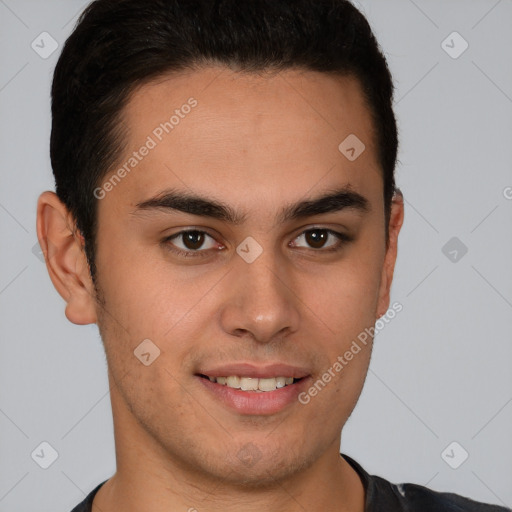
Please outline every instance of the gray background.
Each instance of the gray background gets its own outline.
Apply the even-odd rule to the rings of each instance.
[[[401,235],[392,299],[403,304],[403,311],[378,334],[366,385],[359,403],[344,430],[342,449],[371,472],[396,482],[413,482],[443,491],[453,491],[482,501],[512,505],[512,264],[512,2],[508,0],[384,0],[357,2],[367,15],[388,58],[396,83],[396,111],[402,138],[396,179],[406,198],[406,217]],[[115,472],[114,445],[105,358],[96,326],[75,326],[65,319],[63,302],[54,289],[36,250],[35,211],[38,193],[53,186],[48,150],[50,127],[49,83],[61,47],[87,2],[76,0],[0,0],[0,182],[0,512],[68,512],[96,485]],[[45,470],[30,456],[46,440],[58,453],[58,458]],[[39,35],[46,31],[58,42],[58,50],[45,60],[30,45],[34,41],[47,52],[51,42]],[[464,43],[458,36],[447,37],[456,30],[470,46],[456,58]],[[462,448],[470,454],[462,465]],[[444,449],[454,441],[458,443],[453,451]]]

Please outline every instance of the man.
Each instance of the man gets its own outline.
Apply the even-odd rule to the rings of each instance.
[[[42,193],[38,205],[38,234],[53,284],[66,301],[66,317],[75,324],[98,323],[107,356],[117,458],[117,473],[94,489],[73,512],[196,511],[342,511],[451,510],[492,511],[505,509],[411,484],[396,485],[368,474],[354,459],[339,453],[341,432],[361,393],[370,360],[372,337],[352,347],[388,311],[399,234],[404,214],[403,198],[393,182],[398,139],[392,105],[393,84],[385,60],[364,17],[346,0],[193,1],[189,0],[97,0],[87,8],[65,46],[56,68],[52,90],[51,156],[57,191]]]

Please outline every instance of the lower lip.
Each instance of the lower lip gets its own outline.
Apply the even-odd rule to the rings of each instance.
[[[229,407],[241,414],[252,415],[269,415],[277,413],[292,403],[299,403],[298,396],[303,390],[307,388],[309,377],[306,377],[297,382],[272,391],[263,392],[247,391],[231,388],[226,385],[222,385],[202,377],[196,376],[209,391],[218,399]]]

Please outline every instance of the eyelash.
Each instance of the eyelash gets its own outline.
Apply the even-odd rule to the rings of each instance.
[[[213,249],[203,250],[191,250],[187,251],[171,246],[170,241],[183,235],[189,233],[195,233],[204,234],[212,238],[214,238],[206,232],[196,229],[190,229],[181,231],[163,239],[161,243],[165,246],[166,250],[179,256],[187,258],[194,257],[207,257],[210,255],[207,253]],[[316,231],[323,231],[338,238],[339,243],[327,249],[309,249],[314,252],[331,253],[340,251],[345,245],[353,241],[353,237],[327,228],[316,227],[305,230],[295,237],[295,239],[309,232]]]

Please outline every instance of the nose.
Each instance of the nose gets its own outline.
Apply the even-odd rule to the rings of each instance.
[[[248,337],[260,343],[268,343],[286,336],[296,331],[299,326],[301,301],[299,297],[299,290],[293,282],[291,270],[286,270],[284,262],[279,262],[271,250],[265,250],[253,263],[248,263],[241,258],[235,263],[235,267],[229,274],[229,286],[231,290],[223,304],[220,316],[223,330],[232,335],[240,337]]]

